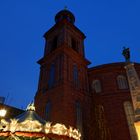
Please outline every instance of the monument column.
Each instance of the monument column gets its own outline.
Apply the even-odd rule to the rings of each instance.
[[[133,105],[134,113],[135,117],[134,115],[134,124],[138,135],[138,139],[140,140],[140,80],[134,66],[134,63],[130,62],[130,52],[129,48],[126,48],[124,47],[123,53],[122,53],[125,58],[126,63],[125,66],[127,76],[129,85],[130,91],[131,96]]]

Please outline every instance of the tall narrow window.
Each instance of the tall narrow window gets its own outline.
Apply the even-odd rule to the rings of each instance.
[[[60,55],[58,59],[58,80],[61,80],[62,78],[62,56]]]
[[[122,75],[120,75],[117,77],[117,81],[119,89],[128,89],[128,83],[126,77]]]
[[[52,64],[50,68],[49,77],[48,84],[48,88],[52,88],[54,84],[55,80],[55,64]]]
[[[76,65],[74,65],[73,70],[73,81],[75,86],[78,87],[78,69]]]
[[[56,37],[58,36],[54,37],[51,48],[51,51],[50,52],[54,51],[57,47],[57,43],[58,37]]]
[[[78,48],[76,42],[76,40],[72,38],[71,43],[71,45],[74,51],[75,50],[77,52],[78,52]]]
[[[92,90],[96,92],[96,93],[100,93],[101,91],[101,84],[99,80],[94,80],[92,83]]]
[[[80,102],[76,102],[76,123],[77,127],[79,130],[82,135],[83,128],[82,127],[82,108]]]
[[[51,120],[51,102],[49,101],[46,105],[46,120],[49,121]]]
[[[129,128],[130,134],[132,140],[138,140],[137,135],[134,124],[134,113],[132,105],[129,101],[125,101],[127,102],[124,102],[124,108],[127,120]]]
[[[95,112],[95,120],[97,120],[95,124],[96,126],[95,125],[96,132],[100,132],[99,136],[98,134],[98,139],[101,140],[111,140],[110,136],[110,132],[108,127],[107,122],[105,115],[104,106],[102,104],[98,104],[97,106],[96,104],[94,108]]]

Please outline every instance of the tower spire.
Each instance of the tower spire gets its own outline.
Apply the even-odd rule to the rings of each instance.
[[[69,9],[68,8],[65,4],[64,9],[65,10]]]

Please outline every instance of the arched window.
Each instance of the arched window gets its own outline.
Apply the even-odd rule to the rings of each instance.
[[[78,87],[78,69],[76,65],[74,65],[73,70],[73,81],[75,86]]]
[[[82,134],[83,129],[82,124],[82,108],[80,102],[77,101],[76,104],[76,120],[77,130],[78,128],[81,134]]]
[[[49,77],[48,84],[48,88],[52,88],[54,84],[55,80],[55,65],[53,63],[50,68]]]
[[[46,120],[49,121],[51,120],[51,102],[49,101],[46,105]]]
[[[96,93],[100,93],[102,91],[101,86],[101,84],[99,80],[94,80],[92,83],[92,91],[93,89]]]
[[[127,102],[124,102],[124,108],[127,120],[129,128],[130,134],[132,140],[138,140],[136,130],[134,124],[134,113],[132,105],[129,101],[125,101]]]
[[[117,81],[119,89],[128,89],[128,83],[126,77],[122,75],[120,75],[117,77]]]

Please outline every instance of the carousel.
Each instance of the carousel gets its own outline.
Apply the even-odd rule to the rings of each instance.
[[[39,116],[37,114],[35,111],[35,107],[33,103],[31,104],[29,104],[25,112],[13,119],[9,119],[9,120],[2,119],[0,123],[0,140],[80,140],[81,135],[78,130],[70,126],[67,128],[64,124],[60,124],[58,123],[54,124],[51,122],[47,122],[44,120]]]

